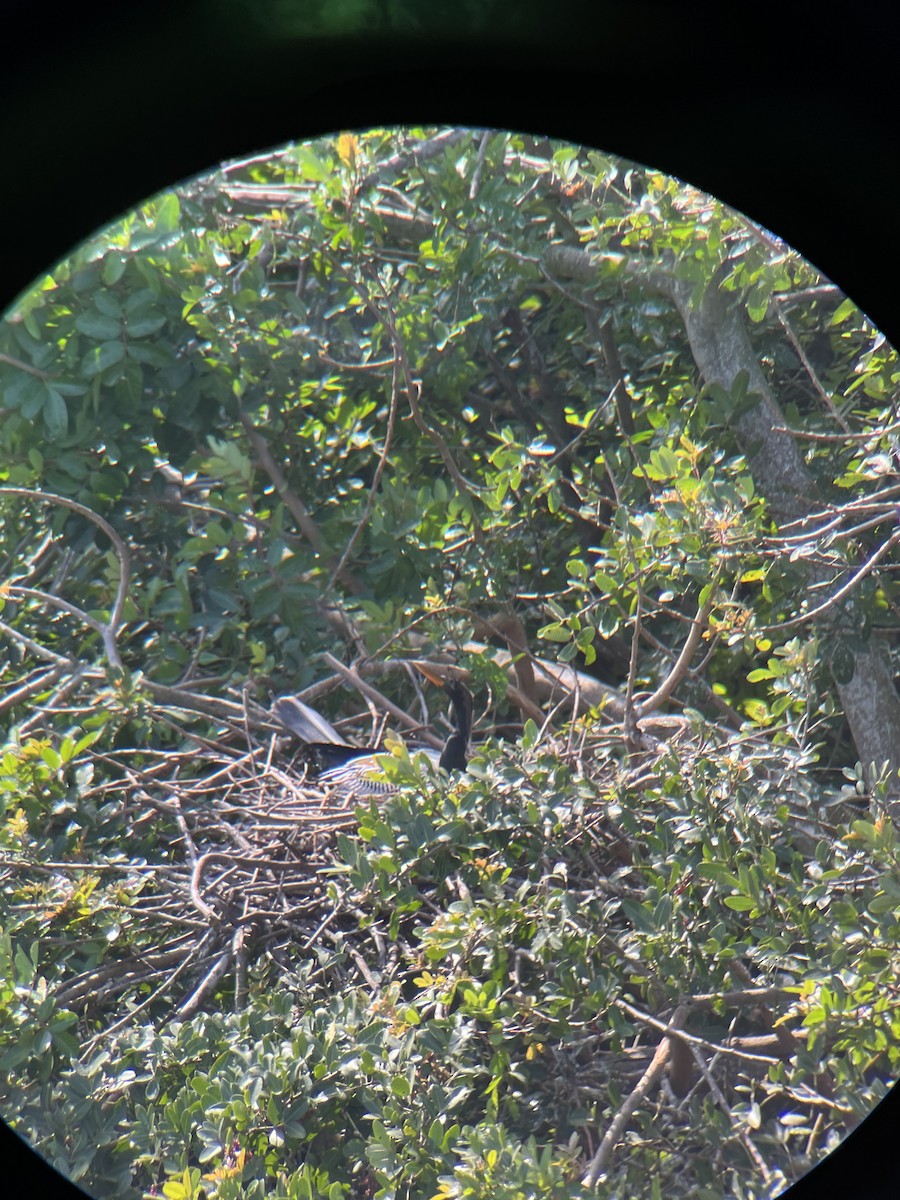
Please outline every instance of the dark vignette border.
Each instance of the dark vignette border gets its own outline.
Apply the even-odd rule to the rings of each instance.
[[[98,0],[89,6],[6,0],[3,19],[4,62],[0,85],[0,311],[79,241],[156,191],[228,158],[333,130],[393,123],[450,123],[526,130],[599,147],[677,175],[745,212],[796,248],[849,295],[896,346],[900,343],[900,245],[895,202],[900,190],[900,141],[896,137],[897,16],[865,4],[833,10],[798,4],[682,5],[659,0],[452,0],[371,0],[365,23],[324,24],[325,0],[132,0],[128,5]],[[900,1090],[896,1089],[831,1156],[785,1194],[785,1200],[838,1195],[868,1200],[900,1194],[900,1157],[894,1148],[900,1120]],[[83,1199],[0,1122],[3,1187],[9,1194]]]

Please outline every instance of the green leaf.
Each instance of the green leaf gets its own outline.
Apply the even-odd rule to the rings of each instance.
[[[68,432],[68,411],[65,400],[58,390],[48,385],[42,411],[45,428],[50,438],[56,441]]]
[[[105,256],[100,276],[108,287],[118,283],[124,273],[128,258],[123,252],[111,251]]]
[[[129,343],[127,350],[128,357],[153,367],[162,369],[171,366],[175,360],[171,351],[165,346],[155,343]]]
[[[621,900],[621,908],[624,913],[638,930],[646,933],[656,932],[657,927],[650,913],[643,905],[629,898]]]
[[[82,361],[82,370],[85,376],[89,378],[100,374],[111,366],[121,361],[125,355],[125,345],[120,341],[110,341],[94,347],[85,355]]]
[[[0,1056],[0,1071],[11,1072],[30,1057],[34,1052],[35,1048],[31,1040],[24,1040],[7,1048]]]
[[[102,314],[108,317],[117,319],[121,317],[122,311],[122,307],[117,298],[110,291],[99,290],[94,294],[93,301],[94,307]]]
[[[845,298],[837,308],[831,318],[831,325],[834,326],[840,324],[853,313],[858,319],[858,308],[851,299]]]
[[[643,468],[651,479],[658,481],[663,481],[673,478],[678,472],[679,460],[676,454],[667,446],[662,446],[651,453],[649,462]],[[636,473],[640,474],[640,468],[635,468]]]
[[[747,396],[750,378],[749,373],[746,369],[742,368],[736,374],[732,383],[731,390],[731,396],[735,403],[735,407],[739,408]]]
[[[535,721],[529,717],[526,720],[522,730],[521,741],[524,750],[529,750],[536,744],[539,731]]]
[[[127,335],[132,338],[144,337],[161,329],[166,323],[166,315],[148,315],[127,321],[126,327]]]
[[[292,149],[291,154],[304,178],[312,182],[319,182],[327,180],[331,174],[331,167],[321,160],[312,149],[306,146],[297,146]]]
[[[72,757],[77,757],[80,753],[98,740],[100,736],[100,731],[93,731],[84,735],[75,742],[72,753]]]
[[[140,315],[144,315],[148,310],[157,306],[158,298],[156,291],[148,287],[144,287],[137,290],[128,295],[124,302],[124,313],[128,319],[133,319]]]
[[[173,232],[179,230],[181,207],[177,193],[173,190],[165,194],[162,199],[158,201],[153,221],[154,227],[157,232]]]
[[[752,322],[758,324],[765,320],[771,295],[768,283],[761,282],[754,287],[747,296],[746,301],[747,314]]]
[[[102,342],[110,341],[121,336],[122,330],[122,324],[120,320],[96,311],[88,311],[77,318],[75,322],[76,329],[81,333]]]
[[[571,633],[569,629],[557,623],[553,623],[540,628],[537,635],[539,639],[547,640],[557,642],[568,642],[571,637]]]
[[[33,418],[42,407],[45,399],[47,385],[38,377],[32,374],[21,373],[11,384],[6,387],[3,396],[3,406],[9,409],[17,408],[27,420]]]
[[[699,877],[723,884],[736,889],[740,887],[740,882],[736,875],[728,869],[725,864],[716,862],[705,862],[698,865],[696,869]]]

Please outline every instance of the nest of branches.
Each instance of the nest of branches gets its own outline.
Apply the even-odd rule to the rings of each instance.
[[[125,950],[107,954],[101,963],[60,983],[56,1001],[87,1018],[95,1030],[128,999],[129,1022],[142,1010],[188,1019],[225,985],[238,1009],[246,997],[248,970],[263,956],[288,970],[299,948],[313,955],[320,946],[343,946],[343,966],[334,961],[325,970],[335,972],[334,987],[361,985],[375,989],[373,972],[387,979],[407,960],[402,945],[388,944],[375,927],[360,921],[365,898],[334,882],[346,869],[335,854],[337,834],[358,829],[360,805],[377,804],[370,798],[319,786],[309,775],[292,735],[274,725],[266,712],[248,700],[214,699],[189,690],[178,695],[178,706],[157,704],[133,693],[126,703],[147,727],[177,735],[178,748],[122,747],[88,750],[79,757],[79,807],[100,811],[108,824],[104,854],[92,853],[89,863],[44,862],[38,870],[72,880],[81,872],[120,875],[130,932]],[[559,763],[594,762],[593,773],[611,779],[610,735],[598,732],[575,740],[547,738]],[[29,732],[35,736],[59,721],[109,706],[109,697],[84,680],[68,705],[36,713]],[[349,742],[369,743],[374,732],[368,714],[341,725]],[[601,838],[608,867],[615,857],[616,837],[607,824]],[[204,736],[197,727],[209,730],[212,715],[218,714],[218,733]],[[5,867],[14,874],[28,866],[25,860]],[[435,788],[435,780],[422,778],[421,789]],[[408,716],[407,731],[417,729],[416,717]],[[437,909],[438,896],[422,897]]]
[[[335,833],[355,828],[354,796],[320,789],[294,760],[289,736],[278,737],[256,711],[241,729],[233,724],[214,740],[184,729],[184,711],[153,707],[144,716],[185,730],[183,749],[123,748],[85,754],[79,762],[99,781],[83,790],[80,799],[111,813],[121,832],[121,860],[105,862],[95,858],[83,868],[101,875],[107,870],[123,873],[123,890],[137,893],[127,906],[132,951],[70,979],[58,990],[58,1003],[95,1018],[115,1008],[123,994],[147,993],[140,1007],[162,1004],[182,1019],[199,1010],[228,974],[233,976],[236,1007],[241,1006],[249,962],[266,952],[277,962],[288,944],[311,944],[339,918],[321,872],[334,868]],[[75,873],[74,863],[44,864],[45,871]],[[146,843],[154,848],[141,862],[133,852]]]

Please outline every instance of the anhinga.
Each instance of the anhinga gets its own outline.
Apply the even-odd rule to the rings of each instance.
[[[378,772],[378,756],[385,752],[379,748],[350,746],[344,743],[329,722],[313,709],[293,697],[285,697],[274,702],[273,712],[283,725],[302,739],[304,757],[315,773],[319,783],[348,792],[378,794],[396,790],[388,781],[371,777]],[[428,669],[418,666],[419,670],[429,681],[442,687],[452,703],[454,730],[447,739],[441,753],[429,747],[421,750],[439,767],[449,770],[463,770],[467,762],[467,751],[472,722],[473,698],[468,688],[458,679],[451,677],[444,679]]]

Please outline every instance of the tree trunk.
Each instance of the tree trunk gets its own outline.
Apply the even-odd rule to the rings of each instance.
[[[635,262],[630,269],[631,278],[666,296],[677,308],[686,330],[693,357],[706,385],[718,385],[731,395],[740,374],[745,371],[748,383],[747,393],[759,401],[736,416],[733,424],[758,489],[779,521],[784,522],[806,517],[819,489],[790,434],[779,431],[787,424],[751,345],[743,314],[734,298],[711,280],[698,302],[692,303],[694,285],[657,266],[648,271],[643,263]],[[889,796],[893,818],[900,824],[900,705],[886,644],[873,637],[864,650],[853,652],[853,672],[848,681],[834,681],[868,785],[872,786],[886,763],[890,772]],[[551,271],[588,282],[596,282],[596,264],[586,252],[566,246],[550,250],[545,260]],[[820,628],[829,629],[828,615],[819,620]]]
[[[735,428],[760,492],[765,495],[774,514],[781,520],[793,520],[807,515],[817,488],[790,435],[777,430],[786,423],[751,346],[741,311],[712,283],[696,306],[690,306],[690,288],[676,283],[671,295],[684,321],[694,359],[707,384],[717,383],[730,392],[741,370],[749,374],[749,393],[759,396],[760,402],[735,420]],[[848,682],[834,681],[869,786],[887,762],[891,775],[890,796],[895,803],[900,789],[900,702],[894,683],[887,646],[875,638],[853,656],[854,671]],[[820,623],[828,625],[827,615]]]

